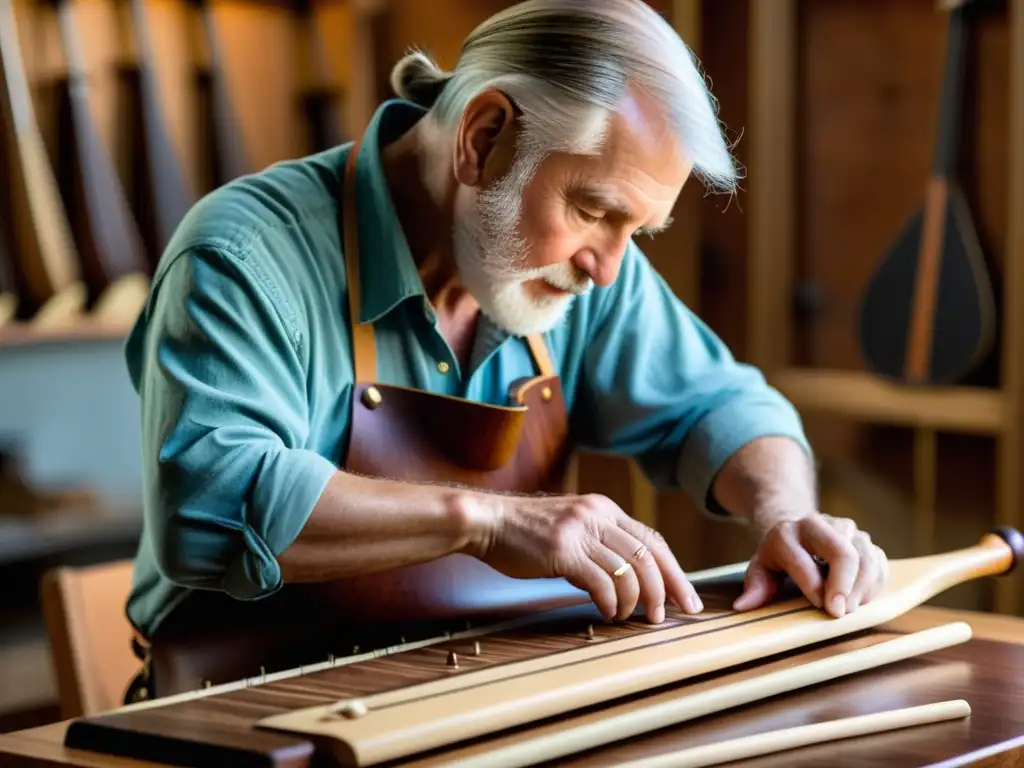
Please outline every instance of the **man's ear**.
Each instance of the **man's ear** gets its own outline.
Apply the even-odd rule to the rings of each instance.
[[[500,91],[491,89],[481,94],[471,101],[464,112],[457,131],[454,158],[454,172],[459,182],[467,186],[485,187],[506,172],[514,156],[519,128],[517,112],[511,100]]]

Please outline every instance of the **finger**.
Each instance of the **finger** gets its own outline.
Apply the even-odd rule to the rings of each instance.
[[[860,557],[850,540],[844,538],[831,526],[816,517],[809,517],[799,521],[799,535],[802,544],[813,553],[825,559],[829,566],[828,578],[824,588],[823,607],[835,617],[842,617],[846,612],[848,595],[853,588],[858,574]]]
[[[810,602],[818,608],[823,608],[824,581],[820,570],[809,553],[801,543],[796,532],[795,524],[785,523],[774,529],[765,540],[761,548],[771,562],[765,564],[772,568],[786,573]]]
[[[873,546],[865,536],[855,535],[851,541],[859,556],[859,571],[855,582],[847,599],[847,612],[853,612],[863,603],[870,601],[880,588],[882,572],[880,563],[877,561]]]
[[[662,575],[658,563],[648,547],[622,528],[611,526],[603,535],[603,540],[606,546],[631,564],[638,580],[640,600],[644,605],[648,619],[654,623],[660,623],[664,620],[666,591]]]
[[[886,553],[879,547],[873,544],[873,546],[880,563],[882,572],[882,583],[881,588],[884,589],[890,577],[890,565]]]
[[[638,576],[635,568],[629,561],[603,543],[598,543],[590,553],[590,558],[595,565],[610,577],[616,597],[616,608],[613,614],[616,621],[622,621],[630,617],[636,608],[640,594],[640,588]]]
[[[616,587],[610,574],[589,558],[581,558],[579,564],[565,576],[566,580],[574,586],[588,593],[604,619],[609,622],[616,616],[618,609],[618,599]]]
[[[758,560],[753,560],[748,566],[744,580],[744,592],[733,602],[733,609],[737,611],[746,611],[763,606],[773,597],[777,590],[777,582],[770,572]]]
[[[700,613],[704,607],[699,596],[662,536],[657,532],[623,513],[619,525],[646,546],[653,556],[662,577],[665,587],[666,596],[682,610],[690,614]]]

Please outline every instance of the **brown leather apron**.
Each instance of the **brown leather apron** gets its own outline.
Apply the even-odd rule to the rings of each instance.
[[[289,584],[270,598],[249,602],[236,601],[218,593],[192,593],[150,640],[139,640],[149,650],[143,667],[150,673],[143,682],[149,696],[160,696],[269,672],[317,662],[347,653],[439,634],[447,623],[497,619],[588,601],[588,597],[561,579],[520,580],[508,578],[473,557],[454,555],[417,565],[319,584]],[[542,336],[525,338],[537,370],[535,376],[511,383],[508,404],[488,404],[379,382],[373,324],[359,322],[361,281],[356,208],[355,161],[359,144],[352,149],[347,167],[343,214],[355,375],[351,406],[350,435],[341,467],[358,474],[415,482],[455,483],[480,489],[525,494],[562,492],[569,453],[567,417],[562,391]]]

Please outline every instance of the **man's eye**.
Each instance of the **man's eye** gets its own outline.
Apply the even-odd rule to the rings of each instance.
[[[592,223],[599,221],[601,217],[596,216],[592,215],[576,205],[576,210],[579,216],[585,221]]]

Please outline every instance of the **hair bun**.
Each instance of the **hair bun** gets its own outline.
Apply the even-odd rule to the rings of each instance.
[[[406,54],[391,70],[390,85],[398,96],[428,108],[433,105],[450,78],[451,74],[443,72],[428,55],[414,50]]]

